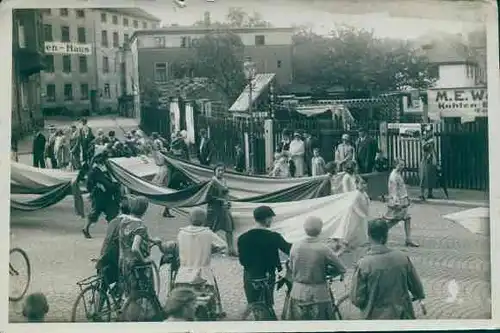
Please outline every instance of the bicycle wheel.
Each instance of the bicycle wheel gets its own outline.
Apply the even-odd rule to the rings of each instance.
[[[345,295],[341,297],[335,302],[334,309],[334,311],[337,311],[340,318],[339,320],[359,320],[363,319],[362,314],[360,310],[354,306],[350,300],[349,295]]]
[[[25,251],[19,248],[12,248],[9,253],[9,301],[18,301],[22,299],[25,295],[29,287],[31,279],[31,267],[29,259]]]
[[[81,291],[76,300],[73,306],[71,316],[71,322],[111,322],[111,307],[109,298],[107,294],[98,290],[93,286],[88,286]]]
[[[156,322],[164,320],[164,315],[163,310],[156,296],[149,293],[144,292],[140,292],[128,298],[125,302],[122,308],[121,313],[121,321],[130,322]]]
[[[259,303],[255,303],[250,305],[249,305],[242,315],[240,320],[251,321],[268,321],[273,320],[273,316],[271,311],[266,305]]]

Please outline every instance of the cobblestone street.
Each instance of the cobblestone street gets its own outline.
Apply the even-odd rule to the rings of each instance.
[[[487,319],[491,316],[490,289],[489,238],[473,234],[461,226],[441,218],[442,215],[462,210],[457,207],[416,205],[410,210],[414,218],[413,231],[414,239],[421,244],[420,248],[408,249],[401,246],[403,242],[403,226],[397,226],[391,231],[389,245],[408,252],[422,278],[427,296],[426,304],[428,313],[424,318],[418,311],[419,318],[439,319],[464,318],[477,319]],[[84,221],[74,215],[71,197],[48,209],[29,213],[23,212],[13,212],[11,216],[12,241],[11,246],[21,247],[27,251],[32,265],[32,282],[29,292],[42,291],[47,295],[50,305],[50,311],[46,320],[54,322],[69,321],[72,305],[79,291],[76,282],[94,273],[94,265],[89,259],[97,257],[104,235],[106,226],[103,221],[99,222],[92,231],[94,238],[90,240],[84,239],[80,231]],[[245,306],[242,284],[242,271],[237,259],[219,256],[214,259],[213,267],[219,281],[224,307],[229,320],[235,320]],[[186,221],[182,219],[165,219],[161,217],[161,207],[151,206],[145,218],[152,233],[165,240],[174,239],[180,226],[185,225]],[[20,315],[21,303],[10,303],[9,320],[13,322],[22,320]],[[348,273],[345,282],[335,284],[335,295],[340,296],[347,292],[350,278]],[[448,284],[452,279],[458,283],[459,291],[457,299],[449,299]],[[347,304],[341,309],[347,319],[355,319],[359,315],[352,305]],[[373,202],[371,216],[377,216],[383,213],[384,207],[380,202]],[[285,292],[279,290],[276,297],[276,311],[281,312]],[[163,268],[160,273],[163,287],[166,283],[169,269]],[[159,253],[155,253],[155,257],[159,260]]]

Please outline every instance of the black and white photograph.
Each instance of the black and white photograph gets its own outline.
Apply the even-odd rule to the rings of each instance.
[[[1,162],[5,177],[10,177],[10,193],[5,181],[6,213],[4,252],[9,251],[8,300],[6,329],[52,330],[50,323],[65,323],[64,332],[79,329],[119,329],[102,323],[129,323],[127,331],[147,330],[174,332],[330,331],[364,329],[495,327],[495,260],[494,223],[490,223],[490,202],[495,166],[496,148],[488,109],[498,110],[499,73],[497,6],[490,1],[403,0],[287,0],[168,0],[160,1],[76,1],[58,2],[10,1],[0,4],[4,39],[5,51],[4,105],[12,110],[0,119],[5,141],[10,139],[10,159]],[[499,219],[493,208],[491,220]]]

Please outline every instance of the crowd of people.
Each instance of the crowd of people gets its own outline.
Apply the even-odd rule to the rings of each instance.
[[[388,162],[379,149],[375,140],[368,135],[366,129],[360,129],[358,138],[353,145],[348,134],[342,134],[341,141],[334,149],[334,160],[327,164],[321,154],[321,148],[317,139],[309,133],[305,133],[297,131],[292,134],[289,130],[283,130],[282,140],[278,146],[273,167],[270,173],[271,176],[281,178],[312,176],[316,176],[345,171],[351,162],[355,165],[357,172],[363,174],[370,173],[374,171],[382,172],[388,170]]]

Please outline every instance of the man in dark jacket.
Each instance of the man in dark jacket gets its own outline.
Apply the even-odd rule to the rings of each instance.
[[[97,222],[101,214],[105,214],[108,223],[118,215],[119,207],[120,193],[118,184],[114,182],[111,175],[106,166],[107,151],[101,148],[101,149],[97,151],[93,159],[87,179],[87,188],[90,194],[91,204],[91,210],[88,216],[88,219],[82,231],[86,239],[87,238],[91,238],[89,231],[91,225]]]
[[[207,166],[209,166],[214,152],[214,148],[213,143],[210,138],[209,138],[205,129],[201,129],[200,134],[200,143],[198,151],[198,158],[200,162],[200,164]]]
[[[373,170],[377,148],[375,140],[368,136],[366,129],[359,129],[359,136],[356,142],[355,149],[356,159],[359,169],[359,173],[363,174],[366,173],[371,173]]]
[[[35,133],[35,136],[33,140],[33,166],[38,168],[44,168],[46,167],[45,162],[45,154],[46,138],[42,131],[40,130]]]
[[[93,142],[95,138],[93,134],[92,129],[87,125],[87,121],[85,118],[81,120],[82,126],[80,129],[80,143],[82,151],[83,163],[85,163],[89,164],[93,156],[94,145]]]

